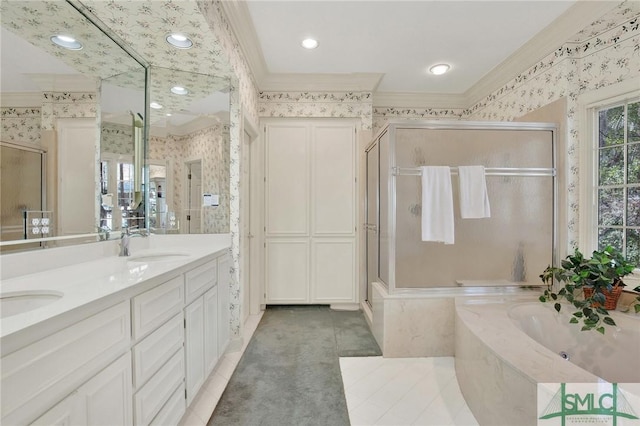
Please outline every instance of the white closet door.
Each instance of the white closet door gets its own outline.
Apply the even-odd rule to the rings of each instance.
[[[95,232],[98,215],[96,213],[98,206],[96,195],[96,180],[89,177],[96,177],[96,168],[98,163],[96,142],[97,134],[96,118],[57,119],[58,151],[58,210],[57,214],[58,222],[58,236],[83,234]]]
[[[355,190],[355,137],[353,125],[327,125],[319,124],[313,127],[313,142],[311,146],[312,180],[311,194],[312,200],[312,231],[314,236],[344,235],[355,235]]]
[[[292,120],[288,122],[269,123],[266,127],[266,181],[265,250],[266,302],[271,304],[356,302],[356,218],[357,200],[355,176],[356,170],[355,124],[351,121],[304,121]]]
[[[314,239],[312,251],[312,271],[313,301],[320,303],[355,302],[356,259],[355,238],[342,239],[334,238]]]
[[[271,240],[267,241],[266,253],[267,259],[266,283],[267,303],[305,303],[309,301],[309,244],[307,238],[303,239]]]
[[[308,126],[304,124],[283,124],[267,126],[266,145],[266,177],[267,183],[266,206],[266,235],[292,235],[304,236],[308,235],[309,225],[309,147]]]

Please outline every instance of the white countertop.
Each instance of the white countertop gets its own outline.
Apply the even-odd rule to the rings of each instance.
[[[37,327],[74,312],[78,314],[98,311],[140,293],[214,257],[229,249],[231,240],[229,234],[207,235],[153,235],[147,238],[131,238],[132,257],[119,257],[115,254],[88,260],[84,257],[82,262],[58,267],[51,265],[47,268],[34,273],[27,273],[2,280],[0,287],[1,295],[20,294],[25,292],[63,294],[60,298],[44,306],[25,312],[4,318],[0,322],[0,334],[3,355],[7,353],[8,346],[15,347],[20,342],[12,342],[21,331],[32,330]],[[47,258],[56,258],[55,248],[31,253],[33,262],[47,262]],[[24,263],[30,253],[22,253],[12,258],[12,254],[2,256],[3,266],[13,262]],[[136,261],[136,258],[146,255],[165,255],[175,255],[162,260]],[[117,249],[117,240],[92,244],[114,245]],[[79,245],[74,248],[81,251],[90,251],[86,245]],[[73,256],[73,251],[65,248],[66,256]],[[106,252],[114,252],[109,247]]]

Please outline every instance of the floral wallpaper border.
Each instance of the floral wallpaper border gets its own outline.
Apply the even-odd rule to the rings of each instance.
[[[373,126],[372,102],[374,95],[370,92],[262,92],[259,95],[258,114],[262,117],[314,117],[337,118],[360,118],[362,130],[371,130]]]
[[[38,107],[2,107],[0,110],[0,140],[7,142],[28,142],[34,144],[39,145],[41,141],[41,109]]]

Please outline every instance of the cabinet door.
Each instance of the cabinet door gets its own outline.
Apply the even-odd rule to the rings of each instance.
[[[132,425],[132,378],[130,353],[127,353],[99,373],[35,421],[33,425],[69,425],[103,425],[107,426],[116,425]]]
[[[355,278],[356,274],[355,242],[353,238],[340,239],[336,238],[326,238],[324,239],[314,239],[312,247],[312,301],[319,303],[356,303]]]
[[[309,303],[309,242],[307,238],[272,238],[267,240],[266,247],[266,281],[267,303],[281,303],[286,304]]]
[[[218,259],[218,274],[219,272],[218,281],[218,356],[222,356],[226,350],[230,337],[230,288],[229,288],[231,280],[231,259],[229,255],[225,255]]]
[[[86,424],[86,409],[81,403],[81,399],[79,396],[77,391],[76,391],[56,405],[32,423],[33,426],[71,426],[75,425]]]
[[[266,237],[273,235],[309,235],[309,130],[307,123],[287,123],[285,124],[269,124],[266,128],[266,198],[265,202],[266,216]]]
[[[128,352],[78,389],[78,393],[83,400],[82,404],[86,409],[86,425],[132,425],[132,381],[131,358],[130,352]]]
[[[312,236],[355,236],[356,207],[355,132],[353,124],[316,124],[313,128],[311,151],[311,164],[312,176],[310,190],[312,215]]]
[[[205,374],[208,376],[216,365],[218,358],[218,288],[214,287],[204,294],[204,348]]]
[[[63,119],[57,118],[56,123],[57,130],[58,168],[65,173],[58,173],[57,191],[58,195],[57,204],[58,236],[90,233],[95,231],[96,214],[97,204],[95,200],[95,182],[93,178],[95,174],[95,166],[98,162],[95,140],[96,118],[69,118]]]
[[[200,297],[185,308],[185,318],[186,322],[185,335],[185,350],[187,401],[187,405],[189,405],[197,393],[204,381],[204,308],[203,297]]]

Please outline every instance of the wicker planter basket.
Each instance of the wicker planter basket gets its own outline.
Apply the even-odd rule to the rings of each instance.
[[[612,287],[612,291],[610,292],[605,289],[602,290],[602,293],[605,297],[604,309],[609,310],[615,310],[619,299],[624,287],[623,285],[616,285]],[[584,295],[585,299],[592,297],[593,293],[593,288],[584,287]],[[598,307],[601,305],[597,302],[593,302],[593,307]]]

